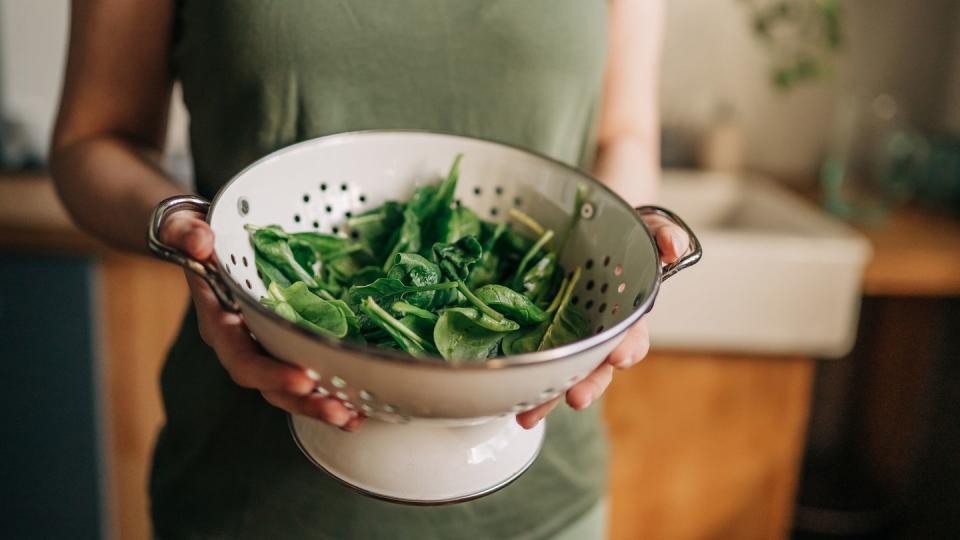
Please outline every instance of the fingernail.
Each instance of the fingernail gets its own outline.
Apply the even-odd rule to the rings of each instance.
[[[612,364],[618,368],[626,368],[632,366],[632,357],[628,356],[621,359],[617,362]]]
[[[679,255],[685,252],[687,246],[685,245],[682,236],[678,232],[674,232],[671,236],[675,254]]]

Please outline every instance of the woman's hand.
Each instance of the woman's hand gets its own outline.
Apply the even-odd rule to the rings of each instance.
[[[649,349],[649,337],[645,321],[641,318],[626,334],[620,345],[606,358],[605,362],[566,392],[565,398],[569,406],[576,410],[583,410],[600,397],[612,380],[614,369],[626,369],[636,364],[645,357]],[[662,263],[674,262],[686,252],[689,241],[687,234],[679,227],[664,218],[654,215],[642,217],[656,239]],[[530,429],[537,425],[546,415],[556,407],[561,398],[558,397],[533,409],[516,415],[517,421],[524,429]]]
[[[197,313],[201,337],[216,353],[222,365],[239,386],[259,390],[268,403],[288,412],[313,417],[349,431],[358,428],[364,417],[347,409],[338,399],[322,396],[314,392],[317,376],[311,371],[280,362],[266,355],[260,346],[253,340],[240,315],[222,310],[209,286],[198,276],[187,270],[186,276]],[[180,211],[173,214],[165,221],[161,234],[161,240],[171,246],[182,250],[197,260],[205,261],[213,255],[214,235],[207,223],[191,212]]]

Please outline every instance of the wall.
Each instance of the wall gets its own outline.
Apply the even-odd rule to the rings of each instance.
[[[835,100],[840,92],[861,88],[895,93],[913,118],[923,125],[960,130],[960,91],[960,4],[954,0],[844,0],[847,17],[848,41],[832,80],[811,84],[784,95],[770,88],[765,55],[749,33],[748,17],[741,0],[665,0],[668,8],[662,74],[662,116],[665,123],[692,131],[704,128],[717,102],[725,101],[735,105],[744,129],[748,167],[788,178],[813,178],[830,128]],[[0,108],[26,121],[30,137],[38,149],[45,149],[58,97],[68,23],[68,2],[60,1],[0,0]],[[187,116],[178,101],[172,115],[170,145],[175,155],[185,153]]]
[[[702,129],[708,122],[715,103],[723,101],[734,104],[744,132],[747,167],[781,176],[809,181],[815,174],[830,128],[837,97],[856,89],[892,93],[919,124],[936,128],[943,127],[942,116],[945,98],[950,63],[953,59],[953,73],[960,71],[960,46],[949,46],[956,41],[960,4],[952,0],[844,0],[847,40],[832,79],[803,86],[787,94],[771,89],[767,73],[767,57],[750,34],[748,14],[740,0],[668,0],[661,86],[662,122],[688,130]],[[955,76],[953,95],[960,93],[960,76]]]

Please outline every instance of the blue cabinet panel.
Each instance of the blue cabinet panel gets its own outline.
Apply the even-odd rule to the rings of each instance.
[[[0,255],[0,538],[55,538],[90,539],[101,538],[103,533],[101,502],[102,468],[100,464],[95,375],[95,325],[92,306],[93,262],[83,258]]]

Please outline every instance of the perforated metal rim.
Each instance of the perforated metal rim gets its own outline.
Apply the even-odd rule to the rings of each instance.
[[[390,350],[327,337],[314,333],[287,320],[261,305],[247,294],[233,279],[224,279],[226,284],[236,298],[248,307],[259,312],[277,324],[328,346],[353,354],[361,354],[365,357],[429,368],[474,370],[516,368],[536,365],[578,354],[595,348],[627,331],[632,325],[651,309],[658,293],[662,277],[662,266],[656,263],[654,282],[647,297],[635,307],[634,312],[615,325],[583,339],[557,348],[518,355],[497,357],[480,362],[468,361],[449,361],[439,357],[415,357]],[[471,137],[445,132],[415,129],[379,129],[338,133],[305,140],[275,151],[255,161],[243,169],[222,186],[212,200],[205,220],[209,223],[223,195],[231,185],[250,170],[264,163],[320,141],[341,143],[353,138],[382,134],[401,133],[435,135],[466,140],[474,140],[501,146],[522,152],[558,166],[574,174],[594,188],[604,191],[635,219],[647,236],[651,248],[659,261],[659,251],[654,238],[634,208],[606,185],[580,170],[544,154],[508,143],[487,138]],[[217,267],[222,272],[227,272],[227,267],[217,256]]]

